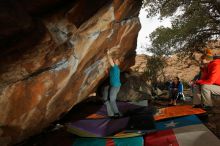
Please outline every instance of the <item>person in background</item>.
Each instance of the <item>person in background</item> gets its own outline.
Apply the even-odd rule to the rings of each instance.
[[[120,69],[118,65],[120,64],[119,59],[115,57],[113,59],[112,56],[110,54],[109,49],[107,52],[108,62],[110,63],[111,67],[109,72],[110,80],[110,86],[105,86],[104,89],[103,93],[103,97],[105,101],[105,104],[107,108],[107,112],[109,117],[113,117],[116,118],[122,116],[122,115],[119,111],[116,102],[117,95],[120,89],[121,84],[120,77]]]
[[[171,98],[170,105],[176,105],[177,104],[177,100],[180,95],[183,95],[183,85],[180,81],[179,77],[175,77],[172,83],[170,88],[171,90]]]
[[[212,94],[220,95],[220,59],[213,59],[213,55],[209,52],[208,54],[203,55],[202,59],[202,63],[205,64],[207,64],[207,66],[202,72],[201,78],[195,82],[197,86],[196,87],[198,88],[195,88],[193,99],[194,108],[199,108],[210,109],[213,105],[211,97]],[[200,90],[199,88],[200,86]]]

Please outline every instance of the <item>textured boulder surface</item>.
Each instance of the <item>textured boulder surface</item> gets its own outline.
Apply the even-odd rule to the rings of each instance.
[[[140,23],[138,18],[138,14],[141,6],[141,0],[61,0],[2,0],[0,3],[0,67],[0,144],[5,145],[19,142],[34,134],[38,133],[52,122],[58,119],[62,114],[67,112],[75,105],[88,97],[89,94],[95,91],[99,82],[106,76],[105,72],[110,66],[107,61],[106,52],[108,48],[113,53],[118,53],[123,61],[120,66],[123,71],[130,66],[134,61],[135,51],[138,33],[140,29]]]
[[[146,83],[139,74],[131,73],[133,74],[129,74],[125,75],[126,77],[123,82],[117,97],[118,100],[123,101],[135,101],[146,100],[151,100],[152,96],[152,90],[151,86]]]

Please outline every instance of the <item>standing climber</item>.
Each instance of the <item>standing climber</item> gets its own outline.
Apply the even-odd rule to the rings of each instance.
[[[111,66],[109,74],[110,78],[110,86],[105,86],[104,88],[103,97],[105,101],[105,104],[107,108],[108,116],[113,117],[119,117],[123,115],[119,112],[116,102],[117,95],[120,89],[121,84],[120,77],[120,70],[118,65],[120,64],[119,60],[115,55],[112,59],[112,55],[111,57],[110,54],[109,49],[107,52],[108,62],[109,62]]]

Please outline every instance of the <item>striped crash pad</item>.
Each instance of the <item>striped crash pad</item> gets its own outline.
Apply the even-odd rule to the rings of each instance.
[[[187,116],[164,121],[160,122],[157,122],[156,125],[158,131],[147,135],[144,137],[145,145],[146,146],[171,146],[169,145],[176,146],[209,146],[207,145],[216,146],[220,146],[220,140],[204,125],[202,123],[195,115],[190,115],[192,116]]]
[[[116,119],[107,118],[99,119],[86,119],[80,120],[66,124],[67,130],[69,132],[82,137],[100,137],[117,138],[121,138],[139,136],[151,131],[155,129],[155,125],[154,121],[153,116],[141,115],[135,115],[135,116]]]
[[[132,113],[131,111],[129,115],[118,119],[112,119],[107,117],[107,112],[105,106],[104,108],[102,107],[95,113],[91,115],[91,114],[85,118],[83,118],[76,120],[71,121],[67,123],[66,124],[67,131],[81,137],[99,137],[118,138],[122,138],[138,136],[145,134],[146,132],[150,131],[155,128],[154,119],[152,114],[146,113],[149,111],[147,108],[139,106],[123,102],[125,103],[119,103],[118,106],[121,112],[124,113],[129,111],[129,110],[134,112]],[[93,118],[88,118],[88,117],[92,117]],[[139,112],[141,111],[142,113]]]
[[[67,130],[72,133],[82,137],[103,137],[108,136],[121,131],[125,128],[128,122],[129,118],[127,117],[124,118],[116,119],[105,118],[101,119],[84,119],[69,123],[65,126],[67,126]]]
[[[160,120],[170,118],[184,116],[190,115],[203,114],[207,112],[202,109],[198,108],[192,108],[192,106],[188,105],[177,105],[179,106],[175,106],[163,108],[159,109],[157,113],[155,114],[154,119],[156,120]]]
[[[72,146],[143,146],[144,144],[144,140],[142,136],[138,136],[138,137],[127,138],[113,139],[107,138],[109,139],[99,138],[77,138],[74,142]]]

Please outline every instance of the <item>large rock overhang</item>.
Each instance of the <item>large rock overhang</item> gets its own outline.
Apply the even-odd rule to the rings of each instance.
[[[135,51],[138,33],[141,27],[138,16],[142,1],[136,0],[115,0],[111,1],[107,0],[41,0],[2,0],[0,3],[0,20],[0,38],[0,46],[1,50],[0,57],[0,139],[6,143],[12,144],[23,140],[34,134],[38,133],[52,122],[58,119],[62,113],[66,113],[75,105],[88,97],[90,93],[95,91],[100,80],[107,76],[105,72],[110,66],[107,61],[106,54],[107,49],[110,49],[113,53],[117,52],[123,61],[120,66],[123,71],[134,63]]]

